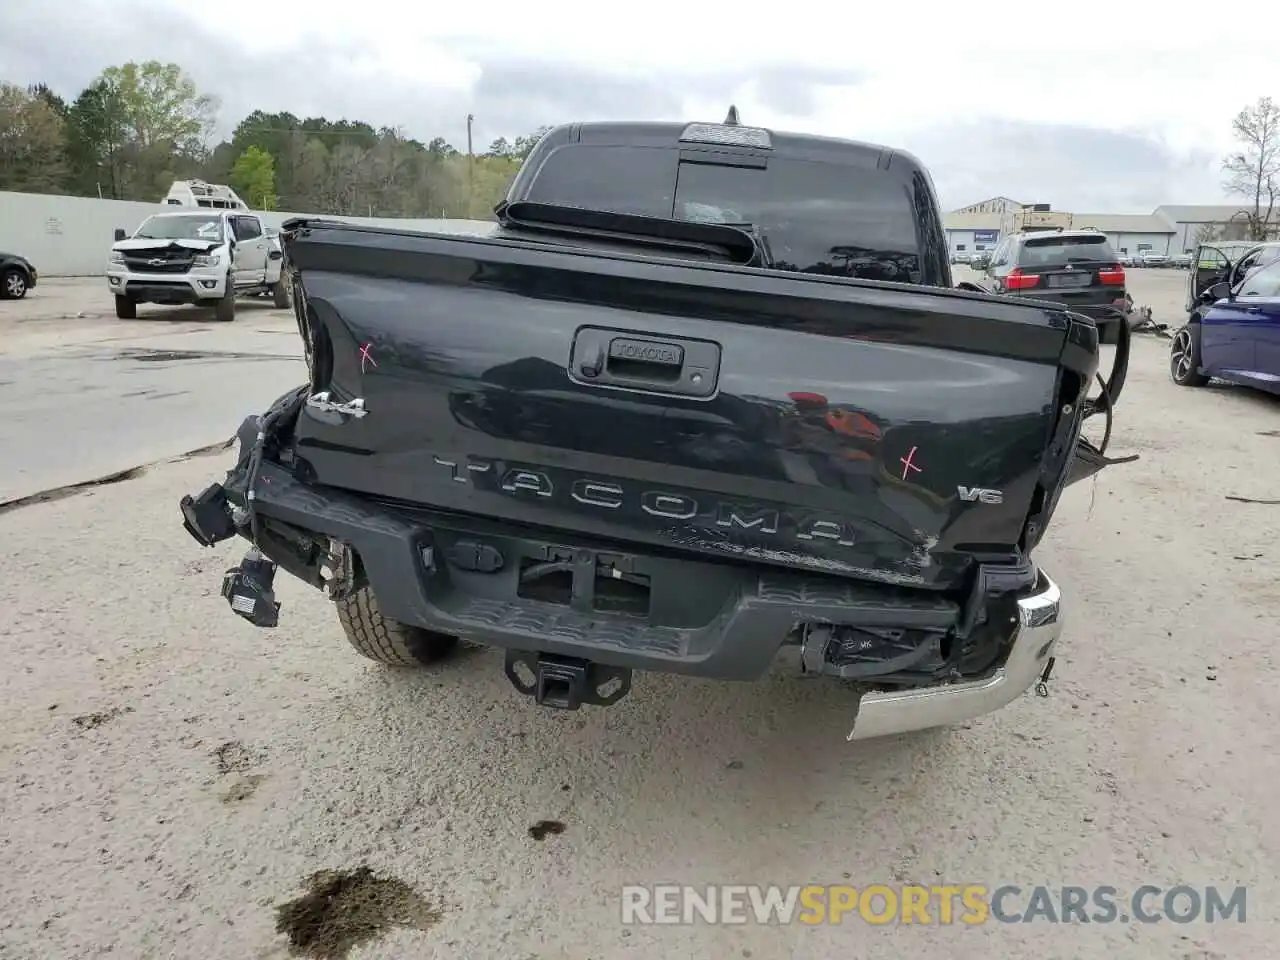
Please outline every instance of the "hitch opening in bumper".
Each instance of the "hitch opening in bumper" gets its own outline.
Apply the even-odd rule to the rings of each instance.
[[[534,697],[538,705],[575,711],[584,704],[606,706],[614,704],[630,692],[632,673],[630,668],[594,663],[585,659],[513,650],[507,650],[503,670],[514,687],[521,693]]]

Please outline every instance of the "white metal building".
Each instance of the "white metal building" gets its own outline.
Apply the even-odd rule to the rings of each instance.
[[[1193,250],[1197,237],[1206,229],[1215,233],[1222,239],[1245,239],[1244,208],[1237,205],[1161,205],[1153,213],[1169,223],[1175,231],[1175,242],[1179,250],[1189,252]],[[1280,235],[1280,209],[1272,214],[1273,231]]]
[[[1131,256],[1148,251],[1168,255],[1176,254],[1182,251],[1175,245],[1175,232],[1169,223],[1156,215],[1114,214],[1098,214],[1080,213],[1072,215],[1072,229],[1092,229],[1106,234],[1113,248],[1118,254]]]
[[[968,212],[955,212],[944,215],[944,223],[950,254],[961,253],[971,254],[975,252],[993,251],[1000,240],[1002,211],[976,213]]]
[[[1168,255],[1193,251],[1198,236],[1206,229],[1214,231],[1222,238],[1243,237],[1243,207],[1230,205],[1162,205],[1149,214],[1075,213],[1057,216],[1060,222],[1072,229],[1094,229],[1107,234],[1117,253],[1134,255],[1147,250]],[[995,197],[945,214],[944,221],[950,253],[971,253],[993,250],[1004,231],[1002,225],[1010,222],[1027,206],[1005,197]],[[1280,211],[1273,215],[1280,234]]]
[[[1000,214],[1019,209],[1027,205],[1009,198],[1001,196],[993,198],[959,209],[955,213],[974,214],[980,214],[989,213]]]

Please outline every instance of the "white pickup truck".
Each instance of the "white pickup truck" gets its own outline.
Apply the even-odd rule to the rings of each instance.
[[[117,318],[135,319],[138,303],[211,306],[220,321],[234,321],[236,296],[271,295],[274,307],[289,307],[288,285],[282,278],[283,255],[277,237],[269,235],[258,215],[242,211],[190,209],[158,213],[146,219],[129,238],[118,228],[106,271],[108,287],[114,296]]]

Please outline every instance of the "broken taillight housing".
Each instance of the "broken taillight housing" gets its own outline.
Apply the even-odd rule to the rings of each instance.
[[[1040,277],[1038,274],[1030,274],[1023,272],[1021,268],[1016,268],[1009,273],[1005,279],[1005,285],[1008,290],[1021,290],[1034,288],[1039,285]]]

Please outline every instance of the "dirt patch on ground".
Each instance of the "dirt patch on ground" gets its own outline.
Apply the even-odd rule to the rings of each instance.
[[[228,804],[234,804],[245,800],[251,797],[266,778],[266,774],[250,774],[239,778],[221,795],[221,802]]]
[[[238,741],[227,741],[213,751],[213,756],[219,775],[242,772],[246,771],[259,761],[260,757],[255,753]]]
[[[72,723],[81,730],[88,730],[95,729],[125,714],[133,712],[133,707],[118,707],[103,711],[72,717]]]
[[[556,820],[541,820],[531,825],[528,829],[528,833],[531,838],[537,841],[542,841],[551,835],[558,835],[564,833],[566,826],[563,822]]]
[[[442,912],[432,906],[411,887],[396,878],[377,878],[369,867],[361,867],[351,871],[321,871],[307,879],[308,893],[277,907],[276,931],[288,936],[293,954],[323,960],[341,960],[357,945],[376,939],[393,927],[427,930],[442,919]]]

